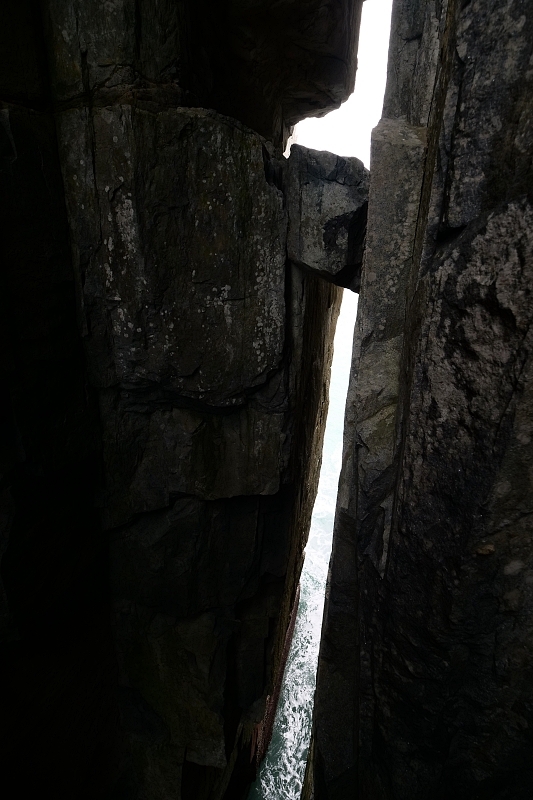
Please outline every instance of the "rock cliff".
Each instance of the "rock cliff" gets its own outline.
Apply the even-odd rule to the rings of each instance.
[[[533,690],[531,681],[533,584],[532,535],[533,383],[532,300],[533,4],[528,0],[506,2],[395,0],[383,118],[373,133],[367,236],[346,419],[344,451],[318,673],[313,740],[303,796],[317,800],[400,800],[489,798],[525,800],[533,794],[532,756]]]
[[[287,164],[279,152],[290,126],[303,116],[337,106],[353,87],[361,2],[184,2],[20,0],[2,5],[1,46],[2,350],[1,622],[4,774],[15,773],[19,793],[52,789],[56,797],[207,800],[243,798],[253,774],[265,707],[280,678],[286,634],[293,608],[319,468],[332,341],[341,290],[359,279],[369,176],[360,163],[300,149]]]

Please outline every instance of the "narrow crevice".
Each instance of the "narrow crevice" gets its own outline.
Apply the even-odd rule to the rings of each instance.
[[[259,775],[248,796],[248,800],[299,798],[302,785],[311,734],[312,708],[328,562],[330,556],[337,487],[342,458],[343,422],[351,360],[351,348],[358,296],[345,288],[335,336],[333,361],[331,371],[328,412],[319,485],[300,583],[301,594],[291,644],[280,694],[278,707],[268,751],[259,771]]]
[[[351,368],[352,343],[363,262],[368,202],[364,202],[346,226],[348,214],[333,216],[324,227],[325,251],[333,253],[341,228],[348,231],[346,266],[335,274],[323,270],[321,265],[310,266],[298,260],[298,267],[307,275],[312,274],[344,288],[342,304],[335,335],[328,410],[319,485],[301,577],[301,595],[291,647],[287,661],[270,745],[247,800],[299,800],[312,772],[306,777],[306,762],[312,749],[313,705],[328,565],[330,557],[337,498],[337,487],[342,462],[345,408]],[[364,88],[360,95],[356,84],[356,92],[343,108],[329,116],[339,115],[338,129],[334,130],[327,117],[320,120],[306,120],[297,127],[293,141],[311,150],[334,151],[344,156],[363,158],[368,167],[370,131],[379,120],[386,73],[388,31],[391,3],[381,2],[363,11],[360,46],[368,39],[376,51],[376,31],[382,28],[384,45],[380,57],[382,62],[376,70],[375,52],[368,53],[368,73],[365,77],[365,53],[361,47],[357,79]],[[366,107],[369,84],[380,99],[372,109]],[[365,129],[367,140],[362,145],[355,141],[361,129]],[[329,126],[331,135],[329,140],[319,132]],[[357,111],[348,119],[349,105]],[[369,29],[365,29],[365,12]],[[382,74],[375,78],[382,67]]]

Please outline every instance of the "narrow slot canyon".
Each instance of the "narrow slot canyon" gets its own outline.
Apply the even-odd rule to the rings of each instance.
[[[343,422],[351,360],[351,345],[357,309],[357,294],[344,290],[340,313],[337,321],[329,393],[329,407],[324,439],[320,477],[300,581],[300,592],[297,617],[282,684],[270,745],[260,768],[259,775],[248,796],[250,800],[299,800],[301,793],[311,733],[312,709],[328,564],[330,556],[338,481],[342,457]]]
[[[256,779],[247,800],[300,800],[311,735],[313,703],[328,565],[330,558],[338,483],[342,460],[344,419],[352,355],[352,347],[358,296],[355,292],[344,289],[335,332],[329,389],[329,398],[318,488],[300,581],[300,594],[295,625],[280,692],[270,743]],[[369,169],[371,131],[380,120],[386,77],[386,71],[392,0],[374,0],[363,5],[359,38],[358,65],[354,92],[342,107],[320,119],[309,119],[297,124],[289,144],[296,143],[312,149],[329,151],[342,156],[360,158]]]
[[[527,800],[533,795],[533,200],[533,0],[47,0],[3,0],[0,11],[0,679],[0,787],[6,800],[48,792],[60,800]]]

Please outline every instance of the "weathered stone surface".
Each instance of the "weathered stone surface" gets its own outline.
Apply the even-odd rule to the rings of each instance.
[[[265,181],[261,138],[233,122],[204,111],[179,109],[154,114],[125,105],[94,110],[90,134],[85,111],[72,110],[60,115],[59,137],[64,157],[68,209],[75,238],[75,257],[80,266],[93,379],[102,388],[120,380],[134,387],[155,382],[168,391],[219,406],[232,405],[242,399],[243,387],[257,387],[280,362],[284,338],[284,280],[286,221],[281,190]],[[108,347],[111,361],[101,364],[99,354]]]
[[[373,133],[371,160],[374,165],[369,203],[369,225],[366,238],[365,262],[354,342],[352,374],[347,398],[342,473],[340,481],[334,539],[324,613],[328,623],[322,634],[318,679],[319,690],[315,697],[314,758],[320,757],[320,779],[328,787],[326,797],[349,796],[354,782],[353,756],[356,745],[356,705],[359,699],[354,690],[354,676],[357,672],[358,644],[356,607],[358,578],[353,531],[354,518],[358,525],[358,547],[371,562],[377,573],[383,575],[387,559],[395,486],[394,482],[398,443],[395,423],[400,389],[400,363],[405,315],[402,299],[405,295],[412,264],[420,188],[422,183],[425,148],[425,129],[412,127],[402,120],[382,119]],[[392,188],[388,182],[391,174],[399,179]],[[354,483],[358,488],[357,499],[353,491]],[[319,688],[328,686],[327,693]]]
[[[532,315],[533,243],[531,235],[532,70],[533,8],[530,2],[490,3],[420,2],[395,3],[384,119],[373,134],[368,232],[345,433],[345,445],[318,678],[313,744],[304,796],[317,799],[354,797],[399,800],[492,798],[525,800],[533,792],[531,735],[531,523]],[[400,177],[392,159],[406,168]]]
[[[387,558],[394,490],[394,473],[392,469],[398,446],[395,424],[401,382],[400,365],[404,339],[405,309],[402,301],[406,294],[413,263],[417,219],[426,145],[426,129],[409,127],[403,120],[383,119],[373,131],[372,160],[375,165],[373,189],[369,204],[371,222],[367,232],[365,256],[366,264],[361,291],[361,302],[354,342],[355,357],[354,370],[360,378],[350,386],[351,423],[357,431],[357,484],[361,490],[358,512],[362,521],[358,536],[361,546],[382,576]],[[344,480],[338,508],[348,512],[349,498]],[[397,176],[397,183],[391,188],[388,181],[390,174]]]
[[[89,141],[85,110],[63,113],[60,126],[68,209],[73,233],[75,262],[79,265],[87,352],[93,383],[105,390],[101,402],[105,455],[110,481],[107,505],[110,525],[125,522],[132,513],[167,507],[171,494],[193,494],[207,499],[277,492],[287,455],[282,434],[288,409],[282,365],[285,336],[285,247],[287,222],[281,190],[266,181],[262,139],[235,122],[207,112],[184,109],[153,113],[122,106],[95,110]]]
[[[336,289],[286,272],[287,213],[281,188],[283,172],[263,139],[237,122],[208,111],[182,108],[155,113],[126,106],[94,109],[89,126],[85,108],[64,111],[58,127],[74,258],[82,288],[80,311],[91,379],[99,391],[106,490],[101,500],[105,525],[111,532],[111,583],[115,612],[115,635],[123,695],[122,716],[129,755],[121,778],[143,798],[196,795],[205,782],[208,797],[242,790],[253,774],[253,764],[232,775],[235,760],[243,750],[249,766],[253,758],[254,736],[278,668],[278,639],[282,642],[294,594],[306,529],[300,524],[316,486],[315,466],[293,466],[302,447],[311,447],[307,455],[316,463],[322,428],[306,432],[307,446],[298,431],[304,406],[300,394],[308,354],[301,345],[317,300],[322,307],[314,336],[319,365],[330,361],[332,323],[337,309]],[[323,378],[311,388],[314,420],[321,413],[326,389]],[[313,478],[304,503],[298,499],[302,469]],[[299,297],[299,315],[291,325],[284,303]]]
[[[289,220],[287,251],[291,261],[303,267],[314,270],[324,278],[354,291],[359,291],[367,208],[369,175],[362,162],[355,158],[343,158],[327,152],[312,150],[293,144],[289,157],[287,187],[287,204]]]
[[[111,570],[121,682],[127,689],[122,701],[122,718],[129,755],[123,767],[122,781],[142,797],[166,796],[241,797],[253,775],[253,759],[266,698],[276,679],[301,562],[319,470],[319,451],[325,419],[325,385],[322,362],[331,358],[331,334],[338,307],[338,290],[310,276],[293,275],[293,300],[302,314],[296,319],[291,374],[293,408],[307,408],[310,397],[315,405],[310,418],[300,412],[284,419],[293,444],[292,456],[278,493],[212,500],[180,495],[168,509],[149,513],[111,532]],[[306,364],[303,337],[309,335],[313,353],[323,351],[320,359]],[[237,469],[245,456],[242,451],[235,455],[235,463],[224,466],[223,476]],[[277,430],[266,445],[278,442]],[[300,471],[308,465],[303,484]]]
[[[342,0],[333,4],[322,0],[237,0],[231,3],[221,3],[217,0],[158,1],[156,9],[150,0],[119,0],[103,8],[98,0],[47,0],[44,7],[49,39],[55,42],[50,54],[55,99],[63,103],[77,103],[80,97],[90,95],[95,103],[107,105],[118,100],[164,107],[182,105],[210,108],[240,120],[271,140],[279,143],[299,119],[338,107],[351,93],[355,81],[357,42],[362,0]]]

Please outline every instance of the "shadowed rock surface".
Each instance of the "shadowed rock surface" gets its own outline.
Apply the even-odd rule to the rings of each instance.
[[[83,97],[91,96],[92,104],[106,106],[122,101],[146,104],[150,107],[187,106],[210,108],[240,120],[278,145],[290,127],[303,117],[337,108],[353,90],[357,60],[357,43],[362,0],[343,0],[333,3],[322,0],[178,0],[162,0],[155,5],[151,0],[119,0],[103,8],[100,0],[48,0],[43,6],[49,52],[53,97],[62,104],[79,105]]]
[[[254,776],[256,748],[267,698],[279,681],[285,637],[296,592],[318,475],[333,332],[340,299],[339,288],[287,260],[287,164],[278,151],[292,123],[307,114],[337,106],[353,86],[360,3],[288,2],[31,2],[3,3],[0,30],[2,261],[2,473],[0,517],[3,775],[16,778],[17,793],[51,790],[59,798],[208,800],[242,798]]]
[[[510,3],[398,0],[394,5],[384,117],[373,133],[367,239],[346,418],[345,441],[317,685],[313,741],[303,797],[319,800],[384,800],[461,799],[527,800],[533,793],[531,725],[533,710],[531,612],[533,607],[532,512],[533,361],[531,340],[533,259],[532,220],[533,84],[533,3],[519,0]]]

